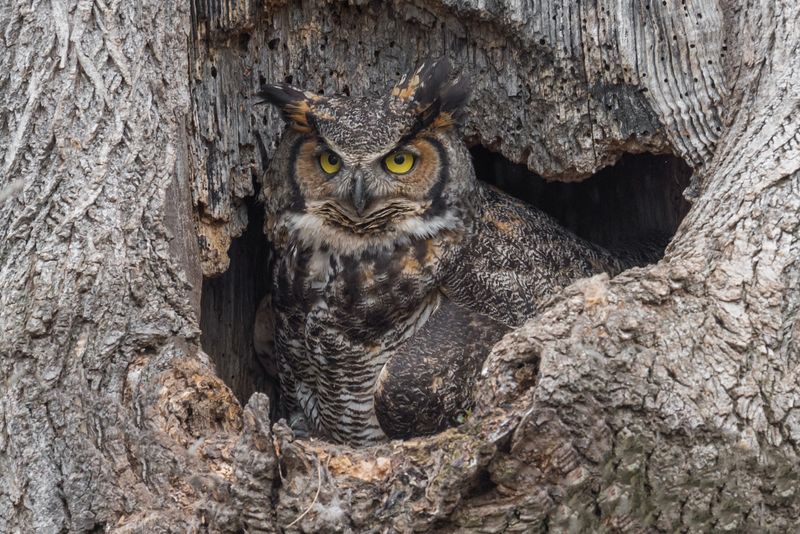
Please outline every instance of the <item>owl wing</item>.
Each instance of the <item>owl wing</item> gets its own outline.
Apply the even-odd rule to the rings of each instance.
[[[434,433],[459,422],[472,405],[472,393],[484,361],[492,347],[510,329],[534,314],[545,298],[576,279],[602,272],[618,273],[624,267],[623,262],[608,252],[575,236],[546,214],[489,187],[481,186],[481,215],[474,230],[464,243],[447,251],[443,258],[446,272],[441,290],[443,295],[437,308],[425,325],[391,355],[384,366],[377,381],[374,400],[375,413],[382,429],[389,437],[395,439]]]
[[[471,311],[443,297],[436,310],[422,328],[411,337],[390,356],[378,377],[374,398],[375,413],[382,429],[389,438],[401,439],[434,433],[461,422],[473,403],[473,390],[484,361],[494,344],[508,331],[508,327],[482,314]]]
[[[579,278],[605,272],[615,275],[626,267],[622,261],[607,251],[576,236],[561,226],[548,215],[489,186],[480,185],[481,212],[471,237],[450,256],[443,286],[444,293],[455,302],[468,309],[485,314],[509,326],[517,326],[535,313],[546,297]]]

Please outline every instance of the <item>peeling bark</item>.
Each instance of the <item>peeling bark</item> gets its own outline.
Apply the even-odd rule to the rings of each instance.
[[[0,55],[0,303],[0,531],[343,531],[528,532],[533,530],[794,531],[800,521],[798,452],[800,448],[800,219],[799,20],[793,3],[688,1],[576,4],[449,1],[333,4],[266,2],[187,3],[57,1],[30,6],[14,0],[0,9],[3,51]],[[358,450],[294,438],[282,424],[270,425],[268,397],[256,392],[243,409],[200,345],[198,308],[200,276],[224,272],[229,241],[247,225],[246,198],[273,148],[281,125],[271,111],[254,107],[250,96],[262,77],[331,91],[381,91],[419,58],[444,53],[470,74],[475,89],[467,135],[548,178],[578,180],[630,151],[674,152],[694,167],[693,205],[661,262],[650,267],[579,281],[550,302],[545,311],[498,343],[487,361],[474,415],[463,426],[431,437]]]

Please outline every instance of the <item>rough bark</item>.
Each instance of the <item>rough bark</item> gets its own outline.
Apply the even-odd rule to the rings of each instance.
[[[194,3],[53,1],[30,6],[14,0],[0,9],[0,133],[3,139],[0,215],[0,532],[108,529],[118,531],[372,531],[691,530],[790,531],[798,525],[800,274],[800,65],[798,8],[793,2],[593,2],[402,2],[360,5],[265,2]],[[246,227],[245,197],[252,194],[253,177],[268,159],[281,125],[272,112],[252,107],[250,95],[261,79],[284,79],[326,91],[381,91],[420,57],[445,53],[469,72],[476,89],[467,134],[549,178],[578,179],[616,159],[624,151],[674,151],[694,167],[693,206],[660,264],[575,283],[525,326],[505,337],[488,358],[475,412],[466,424],[433,437],[356,450],[293,437],[281,424],[270,427],[267,397],[255,393],[243,410],[199,345],[198,256],[206,276],[224,271],[229,241]],[[190,201],[197,209],[192,222],[184,215]]]
[[[252,194],[252,173],[265,166],[283,126],[275,111],[256,106],[252,96],[263,81],[286,81],[322,93],[383,94],[403,74],[430,57],[448,56],[471,82],[473,97],[465,133],[467,141],[484,145],[550,179],[571,180],[583,178],[616,161],[623,152],[674,152],[696,168],[709,158],[721,128],[720,114],[727,87],[722,67],[726,57],[722,8],[715,2],[672,3],[637,0],[625,5],[610,0],[587,5],[570,1],[484,3],[464,0],[327,3],[323,7],[314,1],[291,2],[282,7],[252,0],[232,3],[212,2],[196,5],[191,67],[196,134],[193,156],[198,166],[192,191],[199,209],[204,273],[209,276],[227,269],[226,251],[232,236],[239,235],[247,220],[242,198]]]

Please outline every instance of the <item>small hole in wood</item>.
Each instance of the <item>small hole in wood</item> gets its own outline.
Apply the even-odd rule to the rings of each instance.
[[[245,32],[239,35],[239,47],[242,51],[246,51],[248,49],[250,40],[250,34]]]

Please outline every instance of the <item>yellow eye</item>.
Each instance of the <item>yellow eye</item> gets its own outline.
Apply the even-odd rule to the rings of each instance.
[[[386,157],[384,161],[384,165],[389,172],[400,175],[408,173],[414,165],[415,160],[415,156],[408,152],[396,152]]]
[[[327,174],[333,174],[339,171],[341,167],[341,161],[338,155],[330,151],[326,151],[320,155],[319,164],[323,171]]]

